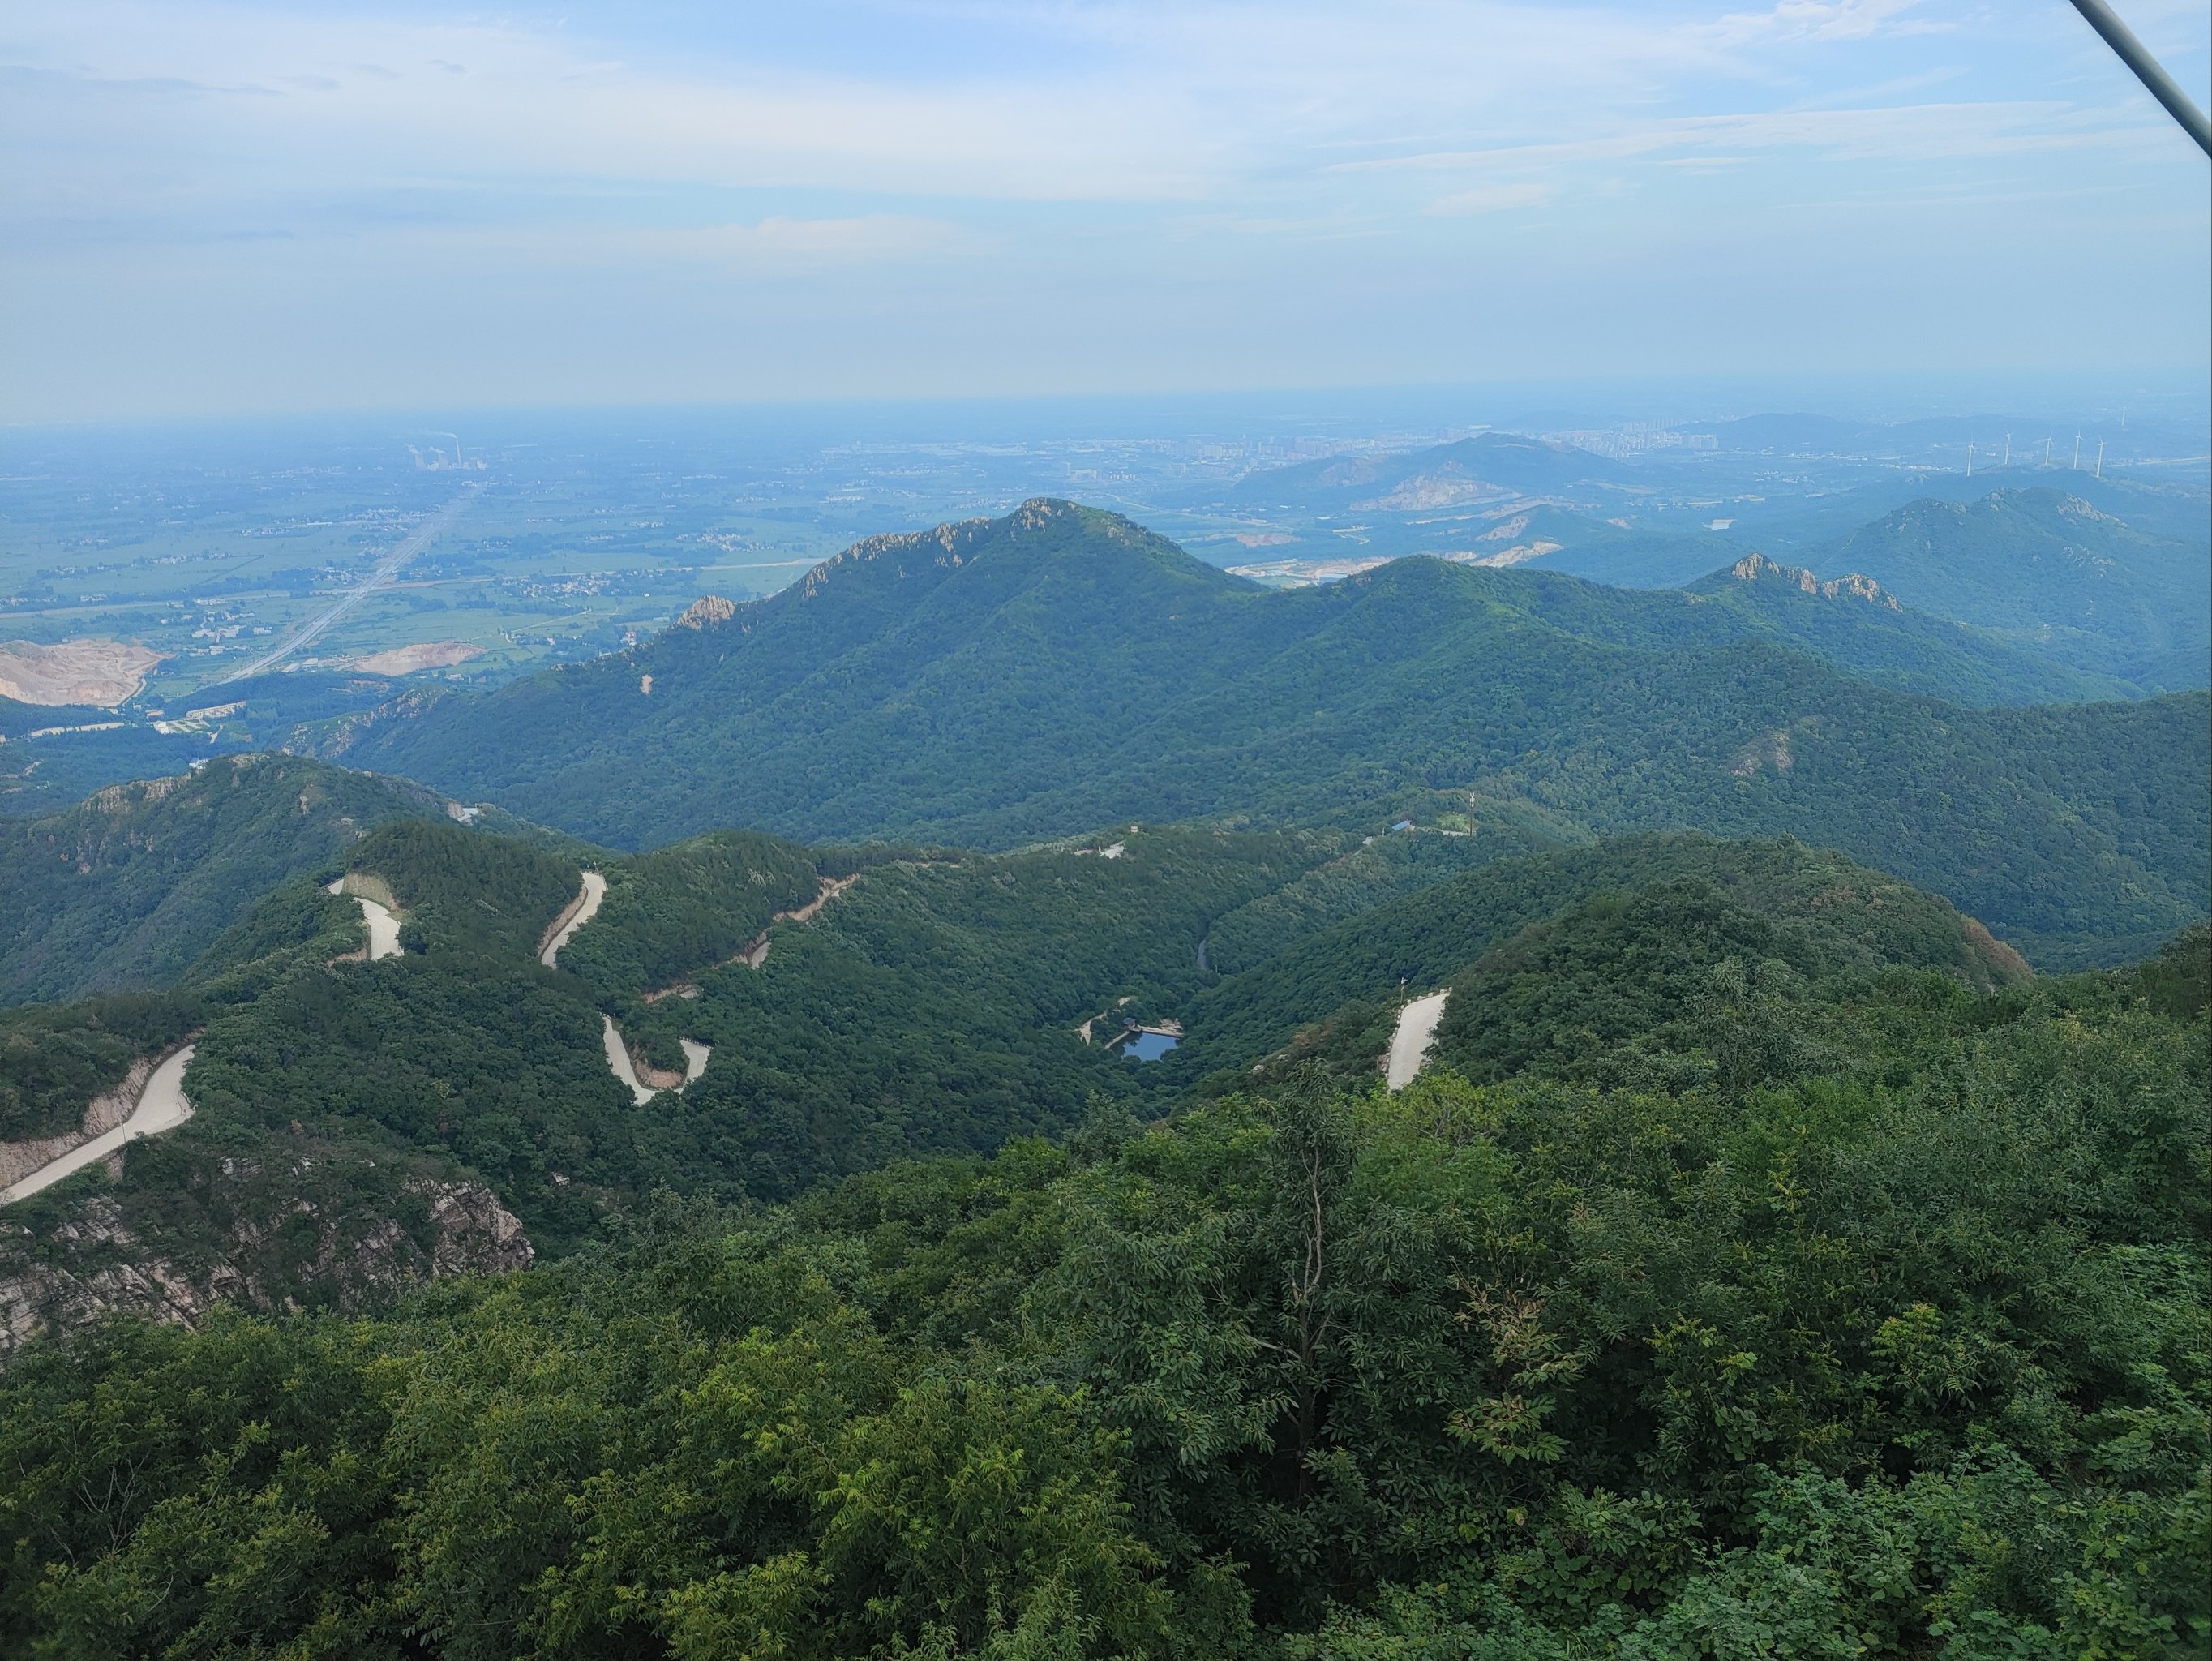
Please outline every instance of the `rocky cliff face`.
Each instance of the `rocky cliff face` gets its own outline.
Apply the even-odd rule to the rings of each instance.
[[[74,1329],[107,1315],[126,1313],[167,1323],[195,1324],[220,1302],[270,1311],[310,1301],[350,1312],[380,1302],[426,1275],[520,1270],[536,1255],[520,1220],[482,1183],[422,1178],[404,1184],[413,1214],[336,1222],[307,1200],[299,1200],[269,1214],[234,1219],[220,1252],[185,1262],[151,1246],[128,1224],[116,1199],[97,1193],[71,1208],[65,1220],[41,1232],[0,1215],[0,1363],[34,1336]],[[258,1266],[276,1257],[291,1265],[280,1282]],[[267,1249],[279,1234],[289,1237],[283,1254]]]
[[[1838,579],[1822,580],[1808,569],[1784,566],[1756,553],[1746,557],[1731,568],[1730,574],[1739,581],[1778,580],[1793,584],[1806,593],[1826,599],[1857,599],[1893,611],[1902,610],[1901,604],[1869,577],[1854,573]]]

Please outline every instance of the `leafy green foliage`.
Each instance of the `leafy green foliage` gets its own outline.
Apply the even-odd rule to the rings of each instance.
[[[1742,617],[1776,642],[1820,658],[1867,681],[1973,707],[2073,702],[2142,697],[2149,689],[2112,673],[2086,672],[1969,625],[1904,606],[1867,579],[1826,581],[1754,555],[1685,587]]]
[[[1285,886],[1238,907],[1212,922],[1206,940],[1207,965],[1224,974],[1234,974],[1276,957],[1299,940],[1346,919],[1404,896],[1430,889],[1458,873],[1550,846],[1557,840],[1483,811],[1478,822],[1473,804],[1440,797],[1431,817],[1459,820],[1442,834],[1399,833],[1375,837]]]
[[[1185,1019],[1192,1039],[1176,1059],[1181,1068],[1243,1068],[1287,1043],[1299,1026],[1356,1006],[1358,1013],[1335,1018],[1331,1068],[1369,1068],[1384,1044],[1347,1054],[1342,1043],[1383,1018],[1378,1000],[1442,985],[1517,933],[1602,895],[1626,896],[1663,884],[1688,880],[1710,886],[1742,910],[1789,924],[1805,951],[1828,967],[1872,970],[1889,964],[1936,970],[1975,989],[1992,989],[2024,975],[2017,957],[1942,902],[1830,852],[1783,841],[1724,843],[1698,836],[1615,837],[1593,845],[1506,858],[1419,892],[1364,911],[1192,996]],[[1662,949],[1681,947],[1661,929]],[[1318,1034],[1292,1053],[1311,1053]]]
[[[330,894],[313,876],[294,879],[267,894],[242,920],[225,931],[180,979],[180,987],[212,1002],[245,1002],[260,995],[295,970],[325,964],[343,955],[366,950],[363,916],[355,898]]]
[[[210,1019],[187,1079],[198,1114],[177,1140],[212,1157],[219,1149],[252,1150],[297,1123],[311,1135],[344,1141],[365,1136],[398,1153],[431,1154],[482,1177],[550,1244],[588,1232],[600,1208],[556,1175],[637,1193],[676,1176],[665,1162],[651,1162],[653,1121],[634,1109],[605,1067],[596,1009],[574,988],[520,964],[501,973],[468,954],[443,953],[432,952],[296,973],[255,1001]]]
[[[816,865],[808,849],[758,833],[725,830],[621,861],[608,873],[609,889],[597,916],[562,951],[562,965],[614,992],[632,992],[666,986],[681,977],[733,958],[765,930],[776,915],[800,909],[818,897]]]
[[[2134,982],[2150,1005],[2160,1013],[2183,1019],[2203,1013],[2212,1001],[2212,925],[2200,924],[2179,934],[2156,958],[2141,965],[2135,972]]]
[[[1602,896],[1522,933],[1455,978],[1435,1039],[1437,1059],[1468,1079],[1485,1083],[1524,1074],[1672,1085],[1686,1065],[1732,1090],[1799,1074],[1855,989],[1838,984],[1838,967],[1814,930],[1776,922],[1726,900],[1704,883],[1687,881],[1657,885],[1632,896]]]
[[[507,838],[486,835],[435,820],[402,820],[380,827],[348,850],[346,869],[384,882],[408,918],[418,945],[451,951],[464,950],[515,960],[534,956],[542,934],[580,891],[580,870],[570,858]]]
[[[507,1279],[443,1284],[375,1318],[218,1319],[200,1333],[124,1325],[31,1352],[0,1382],[0,1642],[60,1656],[248,1648],[380,1655],[1462,1658],[1908,1653],[2183,1657],[2212,1637],[2202,1559],[2212,1455],[2212,1080],[2205,1018],[2161,1013],[2154,982],[2131,972],[1975,994],[1949,977],[1875,977],[1851,1063],[1808,1048],[1760,1077],[1651,1088],[1526,1073],[1480,1086],[1433,1072],[1399,1095],[1298,1085],[1139,1129],[1103,1108],[1062,1147],[1016,1141],[995,1156],[890,1165],[781,1209],[735,1216],[664,1203],[605,1248]],[[1712,950],[1763,950],[1749,913],[1681,887],[1583,911],[1512,949],[1568,962],[1575,939],[1686,910]],[[1663,1019],[1679,966],[1636,947],[1613,974]]]
[[[778,925],[761,966],[727,965],[696,977],[696,996],[621,1005],[624,1035],[666,1056],[680,1036],[711,1044],[714,1058],[672,1112],[690,1141],[692,1168],[759,1198],[787,1198],[829,1175],[848,1175],[909,1152],[986,1152],[1015,1135],[1066,1130],[1094,1092],[1117,1098],[1171,1086],[1180,1076],[1157,1065],[1141,1069],[1103,1046],[1121,1019],[1172,1016],[1212,975],[1198,962],[1211,920],[1291,882],[1335,850],[1340,838],[1130,828],[1073,844],[1003,855],[873,866],[810,923]],[[1096,1043],[1083,1043],[1076,1029],[1096,1016]]]

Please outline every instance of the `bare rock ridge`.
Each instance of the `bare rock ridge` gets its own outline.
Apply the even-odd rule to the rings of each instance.
[[[1730,575],[1746,582],[1775,579],[1792,583],[1806,593],[1826,599],[1855,598],[1896,612],[1903,609],[1899,602],[1869,577],[1856,573],[1825,581],[1808,569],[1784,566],[1765,556],[1754,553],[1746,557],[1731,568]]]
[[[680,615],[672,626],[696,630],[700,630],[725,623],[735,615],[737,607],[734,602],[719,595],[705,595],[696,600]]]
[[[420,1179],[406,1183],[405,1191],[428,1203],[429,1228],[423,1242],[388,1216],[367,1231],[341,1226],[306,1200],[298,1200],[276,1217],[238,1218],[215,1261],[188,1266],[143,1250],[144,1243],[124,1221],[118,1202],[104,1196],[90,1198],[73,1220],[58,1227],[36,1256],[9,1249],[0,1273],[0,1361],[42,1333],[75,1329],[106,1314],[131,1314],[168,1324],[195,1324],[220,1301],[271,1311],[288,1300],[251,1267],[266,1256],[260,1249],[276,1231],[295,1235],[304,1217],[315,1243],[302,1277],[326,1290],[339,1310],[366,1308],[419,1275],[516,1270],[529,1266],[536,1255],[520,1220],[482,1183]]]

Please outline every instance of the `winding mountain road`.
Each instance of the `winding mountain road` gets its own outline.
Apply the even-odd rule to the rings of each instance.
[[[194,1110],[182,1091],[182,1079],[193,1057],[196,1047],[189,1043],[162,1062],[149,1076],[130,1116],[121,1123],[74,1148],[0,1191],[0,1206],[35,1194],[138,1139],[174,1129],[191,1117]]]
[[[592,919],[603,903],[608,885],[603,873],[588,870],[581,872],[581,888],[576,898],[554,924],[538,957],[541,964],[547,968],[556,968],[558,953],[579,929]]]
[[[380,903],[362,895],[353,895],[361,907],[368,937],[368,958],[372,961],[399,954],[399,921],[394,913]],[[326,885],[326,892],[343,896],[344,878],[341,877]]]

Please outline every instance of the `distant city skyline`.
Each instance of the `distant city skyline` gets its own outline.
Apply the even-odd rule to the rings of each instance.
[[[1765,9],[1720,5],[1229,4],[830,3],[801,9],[584,5],[498,11],[90,0],[0,22],[0,419],[13,423],[362,409],[1124,393],[1644,377],[2154,378],[2170,386],[2212,363],[2212,201],[2203,159],[2061,0],[1994,9],[1952,0],[1788,0]],[[2194,0],[2124,0],[2118,9],[2200,101],[2212,76],[2212,24]]]

